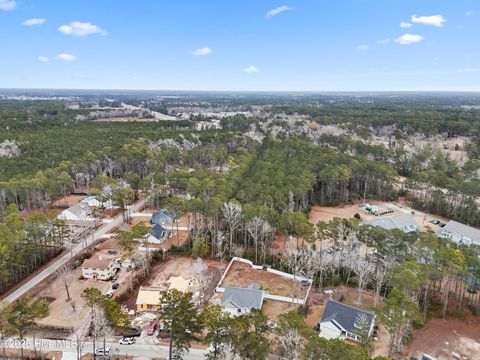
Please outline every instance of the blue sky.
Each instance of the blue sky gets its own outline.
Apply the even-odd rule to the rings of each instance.
[[[286,1],[250,0],[0,0],[0,88],[73,88],[118,89],[296,91],[424,90],[457,90],[480,91],[480,0],[296,0]]]

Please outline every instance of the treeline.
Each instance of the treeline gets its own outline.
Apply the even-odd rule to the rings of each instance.
[[[57,255],[62,251],[64,238],[66,235],[63,224],[55,219],[56,214],[52,213],[35,213],[30,215],[26,221],[14,205],[9,205],[5,211],[0,211],[0,293],[4,291],[11,285],[16,283],[42,265],[51,258]]]

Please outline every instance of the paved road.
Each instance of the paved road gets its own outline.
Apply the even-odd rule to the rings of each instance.
[[[60,340],[38,339],[27,338],[22,343],[22,345],[16,344],[7,339],[6,342],[8,348],[15,348],[22,347],[25,349],[41,351],[47,352],[52,351],[63,351],[66,359],[77,359],[77,348],[76,343],[69,340]],[[168,358],[169,350],[167,346],[159,345],[147,345],[143,344],[123,345],[107,342],[105,345],[111,349],[111,354],[122,355],[140,356],[150,358],[157,358],[159,357]],[[199,349],[190,349],[189,353],[184,356],[184,360],[203,360],[206,351]],[[82,354],[92,353],[93,349],[93,342],[82,342],[80,348]],[[96,344],[96,348],[103,347],[103,343],[100,339]]]
[[[97,240],[122,223],[122,215],[119,215],[110,222],[97,229],[92,235],[88,236],[85,241],[81,241],[73,246],[68,253],[65,254],[53,262],[49,264],[49,266],[39,273],[9,295],[3,299],[6,301],[11,302],[16,301],[24,295],[35,286],[51,275],[58,269],[66,263],[73,257],[81,253],[85,247],[90,245]],[[141,210],[144,206],[146,200],[140,200],[130,207],[130,212],[136,212]]]

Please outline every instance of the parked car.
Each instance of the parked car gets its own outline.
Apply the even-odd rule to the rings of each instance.
[[[114,292],[115,291],[111,290],[109,291],[104,295],[107,296],[108,298],[112,298],[114,294]]]
[[[118,251],[114,250],[111,250],[111,249],[106,252],[111,255],[115,255],[118,254]]]
[[[116,282],[112,284],[112,289],[116,290],[117,289],[119,288],[119,283]]]
[[[124,345],[130,345],[135,343],[135,339],[132,337],[123,337],[119,342],[119,344]]]
[[[102,356],[109,355],[111,350],[109,347],[104,347],[106,348],[100,347],[95,349],[95,355],[100,356]]]
[[[302,287],[303,286],[308,286],[310,285],[310,281],[308,280],[302,279],[304,280],[301,280]]]
[[[435,220],[431,220],[430,222],[435,225],[437,225],[441,222],[439,220],[433,219]]]
[[[154,321],[152,321],[149,325],[147,329],[147,335],[151,336],[154,335],[154,334],[157,329],[159,325],[158,322]]]
[[[113,283],[117,281],[118,280],[117,276],[113,276],[111,279],[112,284]]]

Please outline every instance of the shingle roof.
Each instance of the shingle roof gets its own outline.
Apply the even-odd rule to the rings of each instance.
[[[88,258],[90,259],[87,259],[83,262],[82,267],[86,268],[90,268],[107,269],[111,263],[111,259],[110,259]]]
[[[155,224],[152,228],[153,234],[154,237],[160,240],[167,236],[168,232],[164,227],[159,224]]]
[[[326,306],[322,317],[321,322],[325,322],[333,320],[337,323],[344,329],[349,332],[355,332],[355,324],[357,320],[359,315],[364,314],[370,326],[375,316],[372,313],[350,306],[337,302],[338,301],[329,300]]]
[[[162,209],[152,214],[151,223],[154,224],[173,224],[174,222],[174,218],[166,209]]]
[[[88,204],[84,202],[80,202],[75,205],[67,209],[70,212],[79,217],[87,216],[88,212],[89,214]]]
[[[474,242],[480,244],[480,230],[464,224],[451,220],[444,226],[440,232],[447,232],[459,235],[468,238]]]
[[[408,227],[412,225],[418,228],[419,226],[417,222],[414,217],[410,214],[402,214],[398,215],[380,218],[370,221],[364,223],[372,226],[378,226],[383,228],[387,230],[398,229],[403,229],[404,227]]]
[[[224,297],[222,302],[222,306],[225,306],[239,308],[245,308],[252,309],[252,308],[260,310],[262,306],[263,302],[263,292],[253,287],[243,288],[225,287]]]

